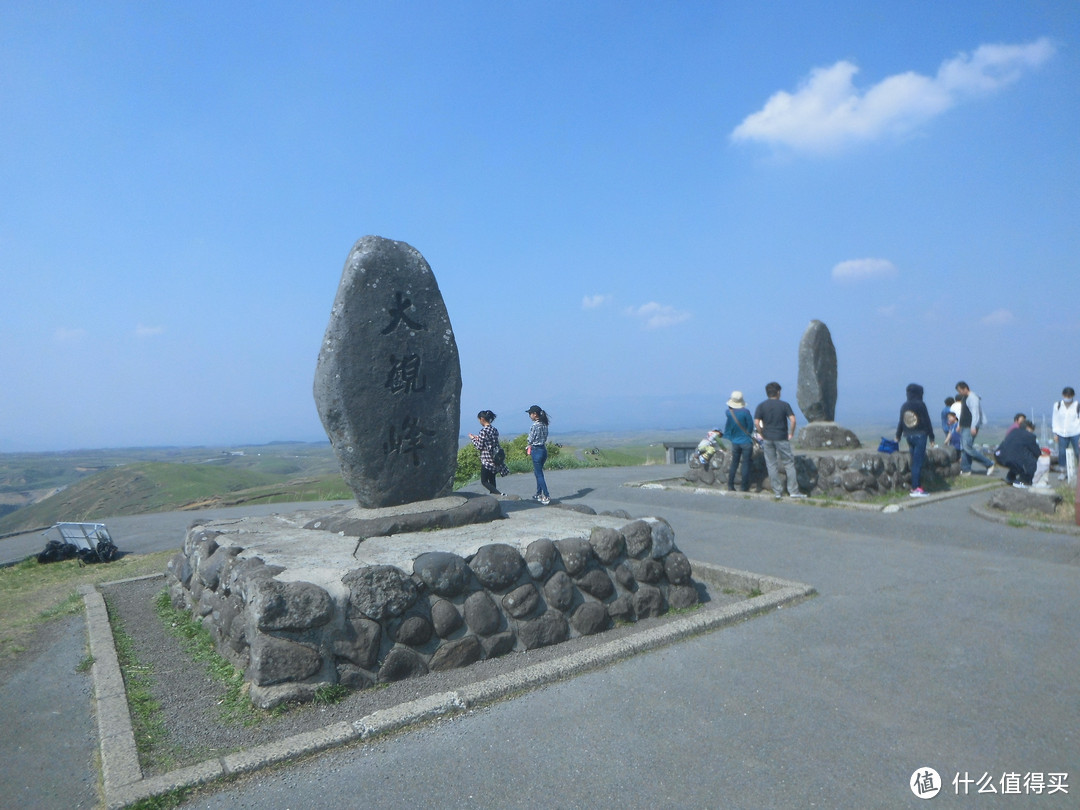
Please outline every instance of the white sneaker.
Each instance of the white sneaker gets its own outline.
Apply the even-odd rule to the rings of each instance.
[[[1013,482],[1012,485],[1015,488],[1021,489],[1025,489],[1029,486],[1019,481],[1017,482]]]
[[[807,495],[801,492],[796,492],[792,493],[789,493],[789,497],[795,499],[804,499],[808,497]]]
[[[541,495],[543,496],[540,496],[539,501],[542,505],[549,505],[550,501],[549,497],[545,496]]]
[[[987,477],[988,476],[992,475],[995,469],[996,464],[991,464],[987,470],[986,473]]]

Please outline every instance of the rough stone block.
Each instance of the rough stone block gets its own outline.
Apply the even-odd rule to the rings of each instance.
[[[554,542],[548,538],[541,538],[528,545],[525,555],[525,560],[530,576],[537,580],[544,581],[552,571],[557,560],[557,552]]]
[[[555,610],[549,610],[537,618],[519,622],[517,632],[519,640],[526,649],[534,649],[560,643],[569,638],[569,626],[566,618],[563,613]]]
[[[622,527],[621,532],[624,537],[628,556],[635,558],[642,558],[651,551],[652,531],[650,525],[643,520],[635,520]]]
[[[659,588],[652,585],[642,584],[633,596],[635,613],[640,618],[647,618],[662,615],[666,608],[663,595]]]
[[[476,591],[467,598],[464,605],[464,619],[470,630],[478,635],[483,636],[491,635],[500,629],[503,620],[502,615],[489,594],[484,591]]]
[[[605,600],[612,596],[615,589],[610,577],[604,570],[593,568],[575,580],[575,583],[579,589],[600,600]]]
[[[574,537],[558,540],[555,544],[563,563],[566,572],[572,576],[577,576],[585,570],[593,556],[592,547],[586,539]]]
[[[592,530],[589,540],[594,552],[602,564],[609,565],[615,561],[625,550],[625,541],[621,533],[617,530],[604,527],[597,527]]]
[[[350,609],[363,614],[378,621],[390,617],[403,615],[417,600],[419,592],[415,582],[401,570],[393,566],[377,565],[362,568],[350,572],[343,577],[342,581],[350,590]]]
[[[441,638],[446,638],[453,634],[463,623],[462,617],[456,606],[447,600],[441,599],[433,602],[431,608],[432,623],[436,634]]]
[[[525,566],[525,562],[518,550],[512,546],[502,543],[493,543],[481,547],[469,562],[469,566],[480,582],[488,589],[498,592],[505,590],[516,582]]]
[[[440,596],[453,597],[463,592],[471,577],[470,570],[464,558],[449,552],[429,552],[420,555],[414,562],[413,567],[414,574],[420,578],[430,591]]]
[[[323,625],[330,620],[334,611],[334,605],[328,593],[322,588],[311,583],[299,581],[289,582],[267,579],[258,581],[249,596],[248,607],[255,619],[257,627],[262,630],[281,630],[300,631]]]
[[[467,666],[480,660],[484,657],[483,646],[475,636],[467,636],[460,639],[443,644],[432,656],[429,665],[431,671],[442,671]]]
[[[543,588],[545,598],[551,608],[563,611],[568,610],[574,602],[576,594],[573,582],[568,574],[564,571],[558,571],[548,579]]]
[[[530,582],[516,588],[503,597],[502,605],[507,614],[516,619],[522,619],[534,612],[540,603],[540,595],[535,585]]]
[[[581,635],[593,635],[607,629],[611,625],[611,620],[605,605],[598,602],[584,602],[575,609],[570,619],[571,626]]]
[[[247,675],[257,686],[266,686],[291,681],[301,681],[317,673],[322,665],[322,658],[318,651],[307,645],[285,639],[259,634],[251,643],[250,664]]]
[[[378,673],[378,681],[382,683],[394,682],[427,674],[428,668],[421,656],[413,650],[402,647],[395,647],[387,655]]]

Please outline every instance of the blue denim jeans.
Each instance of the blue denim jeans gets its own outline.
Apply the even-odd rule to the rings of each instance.
[[[1058,437],[1058,456],[1059,472],[1064,475],[1067,470],[1067,462],[1066,457],[1067,449],[1071,444],[1078,464],[1080,464],[1080,436],[1070,436],[1068,437]]]
[[[913,490],[919,488],[921,484],[921,472],[925,460],[928,437],[926,433],[916,432],[907,434],[906,438],[908,443],[910,452],[911,486]]]
[[[741,489],[744,493],[749,490],[750,476],[750,467],[753,448],[752,444],[742,444],[732,443],[732,450],[728,480],[728,486],[730,490],[734,489],[736,470],[741,464]]]
[[[542,495],[546,497],[550,497],[546,484],[543,469],[548,453],[545,446],[537,445],[531,446],[531,455],[537,486],[537,495]]]
[[[960,430],[962,447],[961,452],[961,471],[970,473],[972,460],[977,461],[989,469],[995,463],[987,458],[974,448],[974,439],[969,428],[964,428]]]

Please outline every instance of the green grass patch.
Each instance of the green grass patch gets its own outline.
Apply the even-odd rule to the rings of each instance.
[[[110,599],[106,595],[106,605],[110,608],[109,612],[116,652],[123,677],[135,740],[140,762],[145,768],[168,770],[176,764],[178,759],[174,751],[168,744],[168,735],[160,702],[153,695],[154,680],[152,668],[140,662],[136,654],[134,641],[127,632],[110,604]]]
[[[548,457],[545,463],[545,470],[573,469],[595,467],[637,466],[664,462],[664,450],[648,445],[623,447],[618,449],[580,448],[551,442],[547,445]],[[528,444],[527,434],[522,434],[511,440],[499,441],[506,452],[506,464],[511,473],[533,473],[532,458],[525,452]],[[459,488],[479,479],[481,466],[478,452],[470,442],[458,451],[454,487]]]
[[[32,557],[13,566],[0,568],[0,641],[0,664],[8,662],[29,646],[32,637],[47,623],[82,611],[82,600],[77,591],[79,586],[163,572],[169,559],[176,551],[167,551],[148,555],[127,554],[109,563],[82,565],[76,559],[42,564]]]
[[[247,726],[256,725],[269,717],[276,716],[280,711],[267,711],[259,709],[251,703],[243,672],[218,653],[209,631],[186,611],[174,609],[168,591],[163,591],[154,599],[155,610],[168,632],[178,639],[184,651],[193,660],[203,666],[210,677],[225,690],[220,705],[220,718],[223,723]]]
[[[184,788],[176,788],[165,793],[155,796],[142,799],[126,806],[126,810],[173,810],[185,802],[191,793],[190,789]]]
[[[347,687],[341,684],[328,684],[317,689],[313,696],[313,702],[318,705],[331,705],[339,702],[351,694],[351,690]]]

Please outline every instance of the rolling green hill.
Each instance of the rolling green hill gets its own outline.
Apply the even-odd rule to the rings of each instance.
[[[141,462],[103,471],[81,479],[61,492],[0,518],[0,534],[30,530],[60,521],[91,521],[113,516],[273,501],[332,500],[353,497],[338,474],[311,477],[288,477],[294,471],[291,467],[284,472],[269,472],[225,466],[185,464],[162,462]]]

